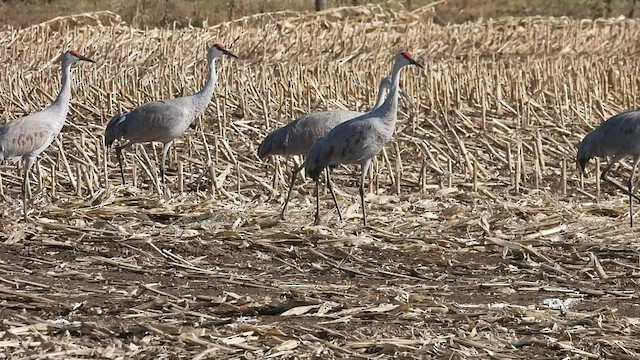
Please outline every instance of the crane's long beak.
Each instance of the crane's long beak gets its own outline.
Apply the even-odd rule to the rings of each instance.
[[[235,55],[229,51],[225,49],[220,49],[220,51],[224,54],[232,57],[238,59],[238,56]]]
[[[421,68],[424,68],[424,66],[415,60],[411,58],[409,60],[411,64],[415,65]]]
[[[95,61],[87,57],[80,55],[76,55],[76,57],[80,60],[89,62],[94,63],[95,63]]]

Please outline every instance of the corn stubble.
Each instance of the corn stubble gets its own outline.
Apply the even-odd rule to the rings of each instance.
[[[292,230],[282,241],[305,238],[346,241],[345,234],[359,232],[357,188],[349,171],[337,168],[338,194],[351,205],[346,212],[346,224],[338,225],[333,212],[327,222],[332,229],[312,229],[311,183],[296,188],[299,193],[286,224],[277,224],[278,204],[286,189],[287,159],[274,159],[262,164],[255,155],[259,142],[268,132],[310,110],[334,109],[367,110],[372,104],[378,80],[389,72],[394,52],[408,49],[427,66],[425,72],[407,71],[403,76],[404,88],[414,101],[401,103],[397,133],[373,166],[370,184],[371,237],[402,247],[427,243],[431,249],[470,249],[463,239],[479,240],[484,252],[517,253],[538,263],[551,277],[587,280],[584,269],[596,279],[606,272],[620,272],[638,258],[608,260],[602,264],[582,247],[575,251],[586,260],[579,267],[548,246],[550,239],[566,242],[614,242],[629,235],[623,197],[606,195],[593,171],[584,178],[574,168],[575,147],[584,134],[613,113],[635,107],[640,73],[637,58],[640,22],[629,20],[584,21],[546,18],[491,20],[448,26],[433,24],[431,11],[393,12],[373,6],[325,12],[319,15],[283,13],[253,16],[207,28],[138,30],[124,25],[115,14],[103,13],[66,18],[22,30],[0,32],[0,67],[0,107],[6,120],[40,109],[52,100],[59,87],[56,58],[69,44],[99,62],[95,67],[75,67],[72,109],[59,141],[43,154],[32,177],[36,226],[45,232],[37,236],[70,244],[80,236],[95,239],[152,239],[151,234],[162,234],[179,239],[188,230],[204,238],[241,239],[279,257],[285,253],[275,239]],[[159,148],[138,145],[127,154],[126,176],[133,179],[133,186],[121,187],[114,154],[104,149],[102,132],[110,116],[147,101],[191,94],[203,84],[206,71],[203,59],[211,42],[230,44],[237,40],[230,49],[244,61],[221,61],[217,88],[212,103],[196,127],[177,140],[169,156],[168,186],[173,194],[161,194],[156,179]],[[1,229],[8,236],[18,230],[20,165],[2,164],[0,168]],[[179,233],[170,226],[157,228],[147,220],[162,216],[190,220]],[[448,342],[451,347],[499,350],[503,346],[489,338],[467,343]],[[603,356],[586,340],[582,350],[564,344],[555,351]],[[375,345],[363,342],[341,342],[342,356]],[[172,259],[160,248],[161,258],[181,263],[182,268],[204,269],[205,264]],[[390,343],[398,348],[430,345],[416,340],[410,343]],[[314,259],[340,271],[347,271],[331,259]],[[516,284],[510,288],[524,293],[534,285]],[[351,276],[365,265],[352,261]],[[296,351],[312,351],[300,342]],[[448,354],[442,348],[431,355]],[[104,264],[92,257],[87,263]],[[253,346],[266,346],[252,338]]]

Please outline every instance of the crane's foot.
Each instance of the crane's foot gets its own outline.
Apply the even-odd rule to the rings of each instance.
[[[280,220],[285,220],[285,214],[287,207],[288,203],[288,199],[283,206],[278,216]]]
[[[28,213],[28,209],[24,208],[23,211],[23,218],[25,223],[29,223],[30,221],[30,219]]]

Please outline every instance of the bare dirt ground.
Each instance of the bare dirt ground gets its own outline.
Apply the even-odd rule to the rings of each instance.
[[[593,22],[532,18],[439,27],[415,13],[387,13],[364,7],[354,14],[328,13],[314,19],[275,15],[205,30],[141,31],[116,25],[89,25],[71,30],[49,24],[19,33],[3,33],[0,42],[25,58],[24,73],[6,65],[5,88],[13,90],[0,95],[0,103],[13,117],[38,107],[57,86],[56,64],[40,69],[71,38],[97,54],[106,54],[96,70],[77,67],[73,109],[60,143],[47,151],[32,178],[35,190],[30,223],[21,221],[20,166],[2,165],[0,240],[0,358],[218,359],[299,358],[305,359],[524,358],[638,358],[640,352],[639,286],[640,258],[637,230],[629,229],[627,198],[603,185],[599,194],[593,170],[583,179],[574,169],[575,144],[608,115],[635,103],[639,66],[627,54],[636,54],[640,23],[624,20]],[[388,64],[392,52],[378,53],[369,45],[400,38],[429,67],[419,78],[408,70],[404,81],[415,102],[402,104],[396,138],[374,167],[368,199],[370,227],[362,227],[354,168],[339,168],[335,177],[345,221],[339,224],[329,196],[322,191],[323,226],[312,226],[314,203],[311,183],[298,183],[286,221],[277,219],[287,173],[284,161],[260,162],[254,152],[264,134],[310,107],[340,103],[366,107],[371,97],[368,91],[388,66],[372,74],[372,63]],[[152,98],[192,92],[181,83],[202,83],[201,63],[162,65],[177,54],[204,52],[202,43],[218,37],[228,44],[255,22],[255,35],[239,40],[233,51],[248,58],[244,64],[224,62],[216,100],[196,130],[189,130],[172,153],[167,189],[159,192],[153,181],[158,150],[140,146],[127,156],[128,185],[122,185],[113,158],[106,164],[100,135],[107,115],[140,102],[131,87]],[[356,40],[337,43],[331,52],[317,46],[320,38],[336,38],[352,30]],[[614,176],[626,174],[626,164]]]
[[[130,211],[99,221],[89,210],[73,210],[74,225],[40,221],[28,226],[15,225],[13,233],[0,246],[2,342],[6,357],[208,358],[375,358],[476,357],[521,358],[597,357],[634,358],[638,350],[638,246],[623,214],[598,216],[595,224],[572,212],[553,213],[553,208],[536,206],[538,194],[524,195],[507,210],[483,197],[457,192],[434,205],[428,218],[421,206],[402,206],[431,200],[433,191],[420,195],[407,195],[379,204],[372,200],[371,229],[362,228],[358,214],[350,212],[345,224],[336,224],[335,215],[325,216],[327,226],[311,227],[312,207],[297,197],[288,221],[276,221],[276,201],[252,208],[245,204],[233,209],[220,205],[206,204],[207,211],[196,210],[210,200],[192,195],[169,200],[163,213],[139,207],[140,198],[118,199]],[[498,230],[483,231],[481,222],[496,230],[508,214],[530,224],[514,242],[505,239]],[[476,216],[450,214],[452,207],[475,208]],[[600,235],[601,229],[626,236],[610,242]],[[619,200],[610,200],[613,208],[624,206]],[[355,203],[354,198],[339,198],[344,203]]]

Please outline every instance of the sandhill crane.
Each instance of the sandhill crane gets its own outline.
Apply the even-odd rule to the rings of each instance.
[[[25,161],[22,190],[23,210],[25,221],[27,220],[27,196],[30,192],[28,174],[37,156],[49,146],[62,129],[68,112],[71,98],[71,81],[70,66],[77,61],[96,62],[91,59],[81,55],[75,50],[71,50],[64,53],[61,60],[61,89],[55,101],[46,109],[23,117],[0,127],[0,161],[7,160],[17,160],[21,158]]]
[[[633,206],[632,197],[640,202],[640,198],[633,193],[633,188],[635,176],[635,172],[640,162],[640,110],[636,110],[621,113],[609,118],[598,127],[586,135],[578,146],[577,159],[578,164],[582,172],[584,173],[586,165],[591,158],[596,157],[612,157],[610,162],[601,175],[601,179],[610,183],[621,190],[629,196],[629,206],[630,226],[633,227]],[[632,170],[627,184],[628,188],[608,177],[608,173],[613,166],[626,156],[633,156],[633,162]]]
[[[217,73],[215,67],[215,59],[220,56],[225,55],[237,58],[237,56],[228,51],[220,44],[215,44],[208,50],[207,59],[209,71],[208,77],[204,86],[200,91],[193,95],[167,100],[163,100],[146,103],[129,112],[115,115],[109,122],[105,130],[105,146],[110,147],[116,139],[125,140],[124,144],[116,145],[116,151],[123,183],[125,183],[123,165],[122,150],[136,143],[159,142],[163,143],[160,169],[161,181],[164,185],[166,157],[174,139],[184,133],[195,119],[205,111],[212,97],[217,80]]]
[[[268,156],[277,155],[305,155],[314,143],[337,125],[365,113],[345,110],[334,110],[309,113],[273,131],[263,140],[258,149],[258,157],[262,159]],[[389,76],[381,80],[374,108],[380,107],[391,88],[391,80]],[[304,166],[304,163],[292,170],[290,182],[286,198],[279,218],[283,219],[286,208],[291,196],[292,189],[297,175]],[[330,172],[328,167],[326,171],[327,183],[334,201],[340,220],[342,220],[341,214],[330,178]]]
[[[397,112],[400,76],[401,69],[406,66],[413,65],[423,68],[421,64],[414,60],[409,52],[403,51],[396,55],[392,73],[392,87],[389,95],[381,106],[365,114],[335,126],[330,132],[315,143],[307,154],[305,172],[316,181],[316,191],[319,191],[319,176],[324,168],[345,164],[356,163],[362,166],[359,188],[364,225],[367,226],[366,210],[364,200],[364,180],[372,159],[377,155],[391,138],[395,130],[395,125],[397,118]],[[319,224],[320,220],[319,211],[319,198],[316,194],[316,209],[315,224]]]

